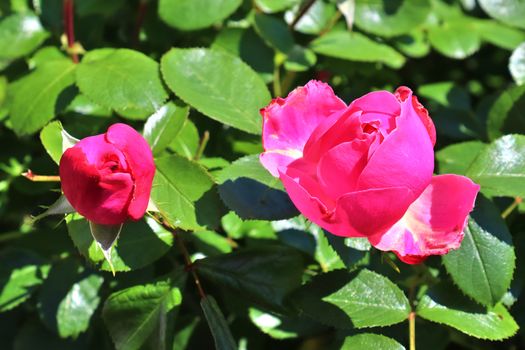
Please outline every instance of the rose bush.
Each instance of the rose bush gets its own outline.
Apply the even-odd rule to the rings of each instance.
[[[113,225],[122,223],[128,219],[135,220],[142,218],[148,205],[155,169],[151,150],[145,139],[141,135],[128,125],[118,123],[110,126],[105,134],[88,137],[81,140],[74,146],[66,150],[61,158],[59,171],[63,193],[72,206],[82,215],[94,223],[106,225]]]
[[[366,237],[372,245],[381,250],[394,252],[405,263],[418,263],[431,255],[441,255],[460,246],[468,214],[473,208],[479,186],[466,177],[457,175],[433,176],[434,160],[435,128],[426,110],[407,87],[399,87],[394,94],[386,91],[371,92],[347,105],[335,95],[329,85],[311,80],[306,86],[295,89],[285,99],[277,98],[261,111],[263,118],[263,144],[265,152],[260,155],[261,163],[275,176],[279,176],[295,206],[308,218],[333,234],[346,237]]]

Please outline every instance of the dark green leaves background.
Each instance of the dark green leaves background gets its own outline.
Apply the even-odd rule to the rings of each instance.
[[[67,48],[62,0],[1,0],[0,13],[0,348],[5,349],[335,349],[408,349],[408,318],[414,314],[418,349],[525,349],[525,204],[525,5],[521,0],[79,0],[73,6],[75,45]],[[399,84],[411,87],[429,111],[437,128],[436,173],[465,174],[481,185],[481,193],[465,228],[462,246],[443,257],[432,257],[418,266],[404,265],[391,254],[372,249],[365,239],[335,237],[299,215],[278,179],[273,178],[259,163],[261,124],[259,109],[311,79],[326,80],[346,103],[374,89],[394,90]],[[157,167],[148,215],[141,221],[125,224],[115,245],[102,251],[85,219],[73,213],[59,193],[59,183],[30,182],[20,175],[30,168],[35,174],[56,175],[61,154],[80,138],[101,133],[114,122],[126,122],[144,135],[154,154]],[[73,52],[80,57],[78,65],[72,61]]]

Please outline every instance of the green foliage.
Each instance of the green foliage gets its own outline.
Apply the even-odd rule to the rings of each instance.
[[[251,133],[260,134],[260,118],[258,111],[270,98],[268,91],[260,77],[242,61],[238,58],[220,51],[201,49],[172,49],[163,56],[161,63],[162,74],[168,86],[183,100],[204,114],[223,123]]]
[[[236,345],[227,323],[214,298],[210,296],[202,299],[201,302],[201,307],[210,327],[211,332],[214,339],[216,349],[232,350],[237,349],[237,345]]]
[[[399,323],[407,319],[410,309],[409,301],[401,290],[387,278],[368,270],[364,269],[353,274],[343,270],[339,270],[320,275],[311,282],[303,286],[293,297],[294,304],[298,310],[312,318],[337,328],[361,328],[383,326]]]
[[[393,68],[400,68],[405,62],[405,58],[396,51],[387,45],[376,42],[357,32],[351,33],[344,31],[333,31],[325,35],[316,39],[311,43],[310,48],[317,53],[328,56],[352,61],[365,62],[381,62]]]
[[[162,214],[168,219],[171,225],[186,230],[194,230],[217,226],[220,216],[221,208],[212,177],[207,173],[205,169],[196,163],[177,155],[171,155],[156,159],[157,170],[151,195],[153,201]]]
[[[102,313],[104,321],[107,326],[116,349],[139,349],[150,335],[155,332],[161,332],[166,322],[166,314],[171,308],[179,306],[182,300],[182,296],[179,288],[164,282],[159,282],[154,284],[139,285],[121,290],[109,296],[104,305]]]
[[[160,0],[159,5],[158,12],[161,19],[169,25],[182,30],[194,30],[208,27],[226,18],[240,6],[242,0]]]
[[[95,102],[103,106],[113,109],[122,116],[132,119],[143,119],[159,110],[168,96],[160,78],[158,69],[158,63],[140,52],[126,49],[113,50],[109,49],[90,51],[78,67],[76,74],[77,85],[82,93]]]
[[[243,219],[255,219],[272,220],[285,219],[298,215],[297,211],[285,192],[280,181],[272,176],[264,169],[260,163],[257,155],[251,155],[239,159],[220,171],[217,176],[217,180],[219,184],[219,194],[226,205]]]
[[[403,350],[406,348],[394,340],[384,336],[376,334],[368,333],[364,333],[345,338],[343,343],[340,348],[342,350],[360,349],[365,350],[373,350],[377,349],[392,350]]]
[[[486,306],[493,306],[500,301],[504,294],[509,289],[515,267],[515,255],[511,236],[500,214],[487,199],[480,197],[477,202],[475,210],[464,232],[465,236],[459,249],[451,252],[442,258],[447,270],[461,290],[475,300]]]
[[[524,175],[525,163],[525,137],[521,135],[507,135],[500,138],[495,141],[482,151],[478,155],[468,170],[467,175],[482,186],[482,189],[490,193],[505,196],[525,196],[525,191],[524,182],[521,180]]]
[[[10,89],[12,96],[9,108],[10,112],[10,120],[16,133],[20,135],[35,133],[50,121],[59,111],[65,107],[63,99],[68,99],[65,95],[66,89],[74,83],[74,73],[77,67],[69,61],[64,60],[48,62],[39,67],[33,72],[13,83]]]
[[[414,320],[417,349],[525,349],[525,292],[524,267],[525,87],[524,83],[525,7],[523,0],[81,0],[0,0],[0,349],[14,349],[280,349],[409,349],[409,323]],[[309,221],[296,209],[278,178],[272,177],[260,163],[262,118],[259,110],[312,79],[326,81],[346,104],[373,90],[393,91],[402,84],[411,88],[434,122],[437,134],[435,173],[465,175],[481,186],[475,208],[467,221],[461,246],[442,257],[431,257],[416,266],[402,263],[394,254],[373,249],[366,237],[338,237]],[[56,181],[28,181],[21,173],[34,180],[55,180],[62,153],[84,137],[102,134],[116,122],[125,122],[142,134],[152,149],[156,171],[146,217],[111,227],[90,223],[72,209]]]

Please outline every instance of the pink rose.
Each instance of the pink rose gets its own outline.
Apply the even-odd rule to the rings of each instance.
[[[61,158],[59,171],[62,188],[65,196],[73,207],[82,215],[92,222],[105,225],[114,225],[122,223],[128,219],[137,220],[143,216],[148,205],[155,169],[151,150],[144,138],[132,128],[124,124],[113,124],[105,134],[88,137],[81,140],[73,147],[66,150]]]
[[[426,110],[407,87],[399,87],[394,95],[386,91],[372,92],[355,100],[348,106],[336,96],[328,85],[317,81],[310,81],[306,86],[295,89],[285,99],[277,98],[261,111],[263,118],[263,144],[265,152],[261,154],[260,161],[271,174],[280,178],[296,207],[310,220],[336,235],[347,237],[366,237],[372,245],[381,250],[395,252],[401,260],[407,263],[419,263],[430,255],[441,255],[459,247],[468,215],[474,205],[479,186],[466,177],[455,175],[433,176],[434,158],[435,128]]]

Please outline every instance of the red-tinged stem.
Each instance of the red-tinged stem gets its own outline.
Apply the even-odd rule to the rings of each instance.
[[[49,175],[37,175],[33,173],[29,168],[28,171],[21,174],[23,176],[29,180],[31,181],[38,182],[60,182],[60,178],[59,176]]]
[[[172,234],[175,239],[184,258],[186,271],[188,271],[191,273],[196,285],[200,298],[203,299],[207,297],[203,289],[199,278],[196,272],[188,251],[186,247],[183,239],[181,236],[181,232],[174,228],[161,217],[154,216],[153,214],[152,218],[156,221]]]
[[[63,10],[64,28],[71,56],[74,63],[78,63],[79,61],[78,54],[72,50],[74,46],[75,42],[74,29],[74,0],[63,0]]]
[[[148,6],[147,5],[147,1],[145,0],[141,0],[139,3],[135,25],[133,36],[133,43],[134,47],[138,47],[140,40],[140,32],[142,25],[143,25],[147,10]]]

